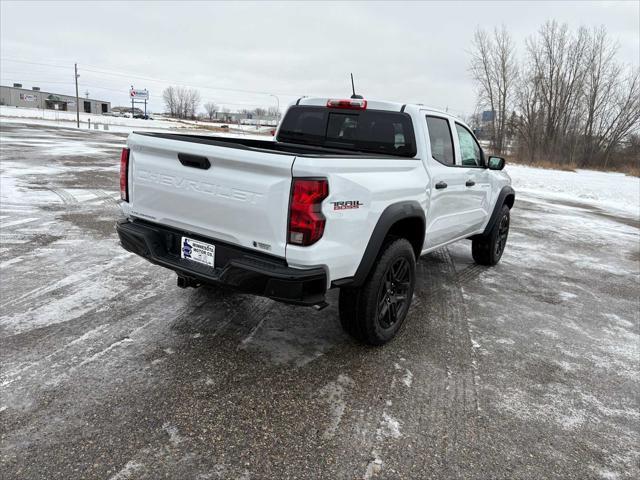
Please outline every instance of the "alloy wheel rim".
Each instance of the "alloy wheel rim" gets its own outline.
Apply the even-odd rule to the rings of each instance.
[[[384,329],[388,329],[394,326],[404,314],[408,304],[408,297],[411,286],[411,269],[408,260],[403,257],[395,260],[389,267],[385,273],[378,297],[377,314],[380,326]]]
[[[496,253],[499,257],[505,248],[508,235],[509,227],[509,219],[507,215],[502,217],[499,227],[497,240],[496,245]]]

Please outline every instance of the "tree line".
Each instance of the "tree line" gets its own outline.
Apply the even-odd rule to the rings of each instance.
[[[187,119],[196,117],[198,107],[201,101],[201,97],[199,91],[195,89],[179,86],[168,86],[163,92],[163,98],[167,112],[171,116],[177,118]]]
[[[170,86],[164,89],[162,96],[165,106],[166,112],[172,117],[184,119],[193,119],[198,118],[198,111],[201,101],[201,96],[198,90],[180,86]],[[262,108],[259,107],[252,110],[244,109],[239,111],[240,113],[258,118],[271,117],[279,117],[279,112],[276,107]],[[229,110],[225,108],[220,109],[214,102],[206,102],[203,106],[205,112],[205,116],[210,120],[216,118],[217,112],[229,113]]]
[[[504,26],[488,31],[478,28],[475,33],[471,53],[470,71],[477,85],[478,109],[489,112],[484,120],[477,117],[473,123],[485,130],[494,152],[500,154],[508,152],[529,163],[546,162],[582,167],[610,168],[613,157],[624,158],[637,163],[640,143],[640,69],[622,64],[617,58],[618,44],[610,37],[604,27],[589,29],[583,26],[571,32],[566,24],[561,25],[554,21],[548,21],[533,35],[525,40],[523,57],[519,57],[512,37]]]

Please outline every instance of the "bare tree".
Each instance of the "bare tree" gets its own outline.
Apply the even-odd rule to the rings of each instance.
[[[504,27],[494,30],[493,35],[479,29],[474,36],[470,71],[478,86],[478,106],[495,112],[489,127],[493,148],[498,151],[505,150],[504,140],[514,132],[520,157],[532,163],[541,160],[552,163],[607,168],[614,160],[619,167],[622,161],[629,163],[638,147],[633,141],[640,133],[640,70],[624,66],[616,61],[617,43],[611,40],[604,27],[589,29],[581,27],[572,33],[565,25],[550,21],[542,25],[538,32],[526,40],[526,55],[521,63],[516,63],[512,42]]]
[[[583,162],[588,163],[594,156],[598,147],[597,145],[600,134],[608,119],[607,111],[610,110],[610,101],[615,89],[621,67],[615,64],[615,55],[618,48],[617,44],[607,42],[607,34],[604,26],[594,30],[591,38],[587,56],[587,71],[584,88],[586,111],[584,119],[583,135],[584,141]]]
[[[521,77],[516,94],[516,102],[517,108],[520,114],[518,119],[514,125],[519,142],[520,155],[524,154],[529,162],[533,162],[541,141],[543,124],[540,88],[540,79],[532,74],[528,73]]]
[[[566,25],[559,26],[556,22],[546,22],[536,35],[527,41],[527,50],[529,59],[527,80],[520,85],[521,132],[526,132],[524,136],[530,158],[537,152],[543,154],[546,160],[583,166],[592,165],[607,166],[609,157],[623,139],[637,128],[639,115],[639,87],[638,72],[626,72],[615,60],[618,45],[610,40],[604,27],[597,28],[590,31],[583,27],[579,28],[575,34],[571,34]]]
[[[163,92],[163,100],[170,116],[180,118],[194,118],[201,99],[200,94],[197,90],[180,86],[168,86]]]
[[[628,73],[626,77],[621,79],[616,88],[612,100],[612,106],[608,112],[610,120],[606,128],[599,136],[601,140],[600,147],[603,151],[604,158],[603,165],[606,169],[609,163],[611,153],[619,146],[623,139],[633,134],[637,134],[640,127],[640,68]]]
[[[187,101],[186,94],[187,96],[186,89],[183,87],[179,86],[175,87],[177,103],[177,107],[176,116],[179,118],[186,118]]]
[[[218,111],[218,107],[215,103],[211,102],[208,102],[204,104],[204,108],[210,121],[214,118],[217,111]]]
[[[504,149],[505,145],[507,125],[512,106],[514,89],[517,80],[518,70],[513,42],[504,25],[503,24],[500,30],[494,29],[494,43],[496,48],[493,53],[493,69],[495,73],[495,79],[498,107],[498,116],[496,136],[496,150],[501,153]]]
[[[622,140],[637,127],[640,116],[640,99],[638,71],[625,72],[623,67],[614,60],[619,45],[609,40],[604,26],[593,30],[590,40],[586,67],[587,71],[584,90],[586,109],[583,130],[583,153],[580,164],[587,165],[598,161],[598,156],[602,156],[603,164],[607,166],[610,154]]]
[[[185,103],[184,118],[196,118],[196,113],[201,101],[201,97],[199,91],[194,89],[186,89],[185,94]]]
[[[163,98],[166,108],[168,114],[172,117],[177,116],[178,107],[177,106],[177,96],[174,87],[170,86],[165,88],[163,92]]]
[[[540,29],[537,35],[528,39],[526,43],[532,71],[530,75],[538,81],[539,93],[541,97],[544,123],[544,141],[542,149],[548,160],[566,161],[570,155],[571,143],[566,141],[569,128],[575,125],[576,117],[579,113],[581,95],[586,72],[585,65],[588,31],[581,26],[576,35],[571,35],[566,24],[560,25],[555,21],[548,21]]]
[[[474,36],[471,64],[470,68],[472,75],[478,86],[478,99],[481,106],[491,111],[491,141],[492,147],[497,153],[501,153],[505,147],[506,135],[506,129],[512,105],[518,71],[514,45],[511,37],[503,24],[500,29],[495,28],[492,35],[481,29],[477,29]]]
[[[496,107],[496,96],[494,92],[494,88],[493,75],[491,69],[491,41],[486,31],[478,28],[474,35],[471,65],[470,69],[473,77],[478,85],[478,102],[480,106],[489,108],[492,113],[490,134],[491,136],[491,146],[494,147],[496,127],[494,114]]]

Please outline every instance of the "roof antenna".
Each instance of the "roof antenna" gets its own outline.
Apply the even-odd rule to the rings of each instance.
[[[351,72],[351,77],[352,89],[353,93],[351,97],[349,98],[354,99],[360,99],[364,98],[360,95],[358,95],[355,93],[355,89],[353,75]]]

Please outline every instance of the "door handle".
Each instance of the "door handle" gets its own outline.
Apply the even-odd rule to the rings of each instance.
[[[436,183],[435,188],[438,189],[443,189],[447,188],[448,184],[443,181],[439,181],[441,182]]]
[[[468,187],[471,187],[475,185],[475,182],[472,180],[467,180],[465,184],[467,188]]]

